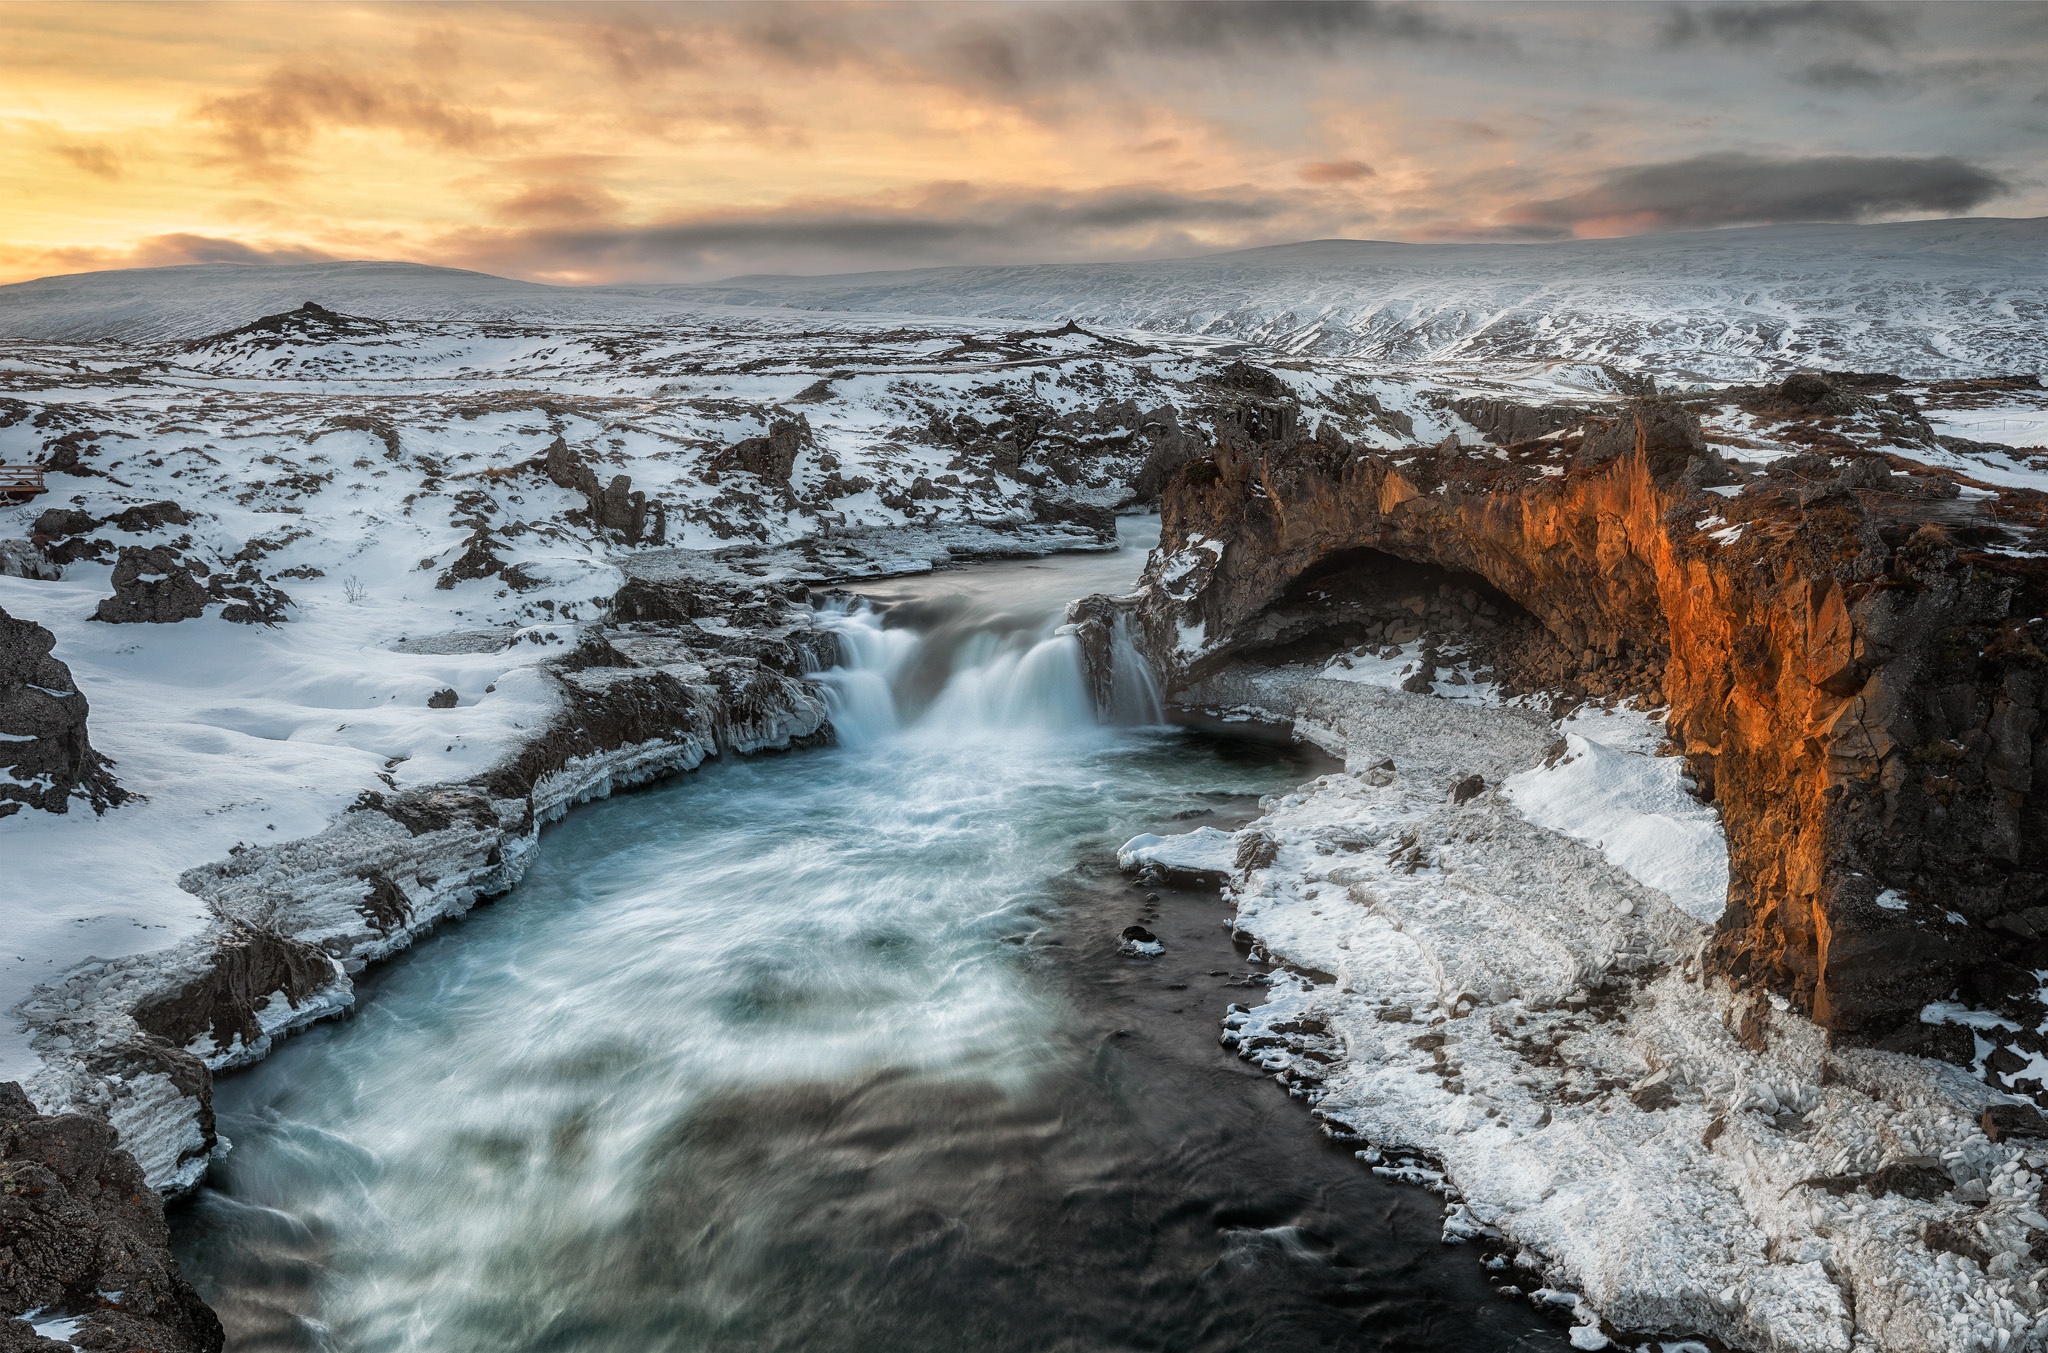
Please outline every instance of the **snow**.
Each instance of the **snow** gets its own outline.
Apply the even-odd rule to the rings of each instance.
[[[1554,763],[1522,770],[1506,782],[1506,791],[1526,820],[1590,845],[1645,885],[1663,892],[1684,914],[1706,925],[1717,921],[1725,909],[1728,887],[1727,847],[1717,813],[1691,796],[1681,758],[1650,755],[1661,732],[1658,723],[1639,711],[1581,711],[1559,726],[1567,749]]]
[[[2010,447],[2039,449],[2048,448],[2048,409],[2037,403],[1996,406],[1979,406],[1934,413],[1928,419],[1941,434],[1981,442],[1995,443]]]
[[[1838,1046],[1781,1002],[1731,991],[1701,963],[1707,926],[1682,908],[1711,896],[1695,868],[1668,873],[1612,838],[1636,832],[1693,853],[1710,820],[1687,804],[1654,720],[1641,712],[1584,713],[1558,726],[1530,708],[1449,701],[1285,668],[1219,673],[1193,693],[1205,706],[1251,706],[1293,717],[1297,732],[1344,756],[1345,769],[1264,802],[1265,816],[1239,832],[1271,841],[1271,863],[1227,883],[1238,927],[1279,964],[1264,1004],[1233,1011],[1221,1038],[1287,1086],[1374,1167],[1444,1194],[1446,1241],[1496,1237],[1548,1291],[1603,1337],[1692,1332],[1732,1345],[1786,1350],[2030,1347],[2048,1321],[2043,1295],[2024,1281],[2048,1143],[1986,1140],[1978,1117],[2002,1097],[1963,1070],[1930,1060]],[[1804,1183],[1922,1155],[1941,1159],[1955,1189],[1928,1201],[1849,1188],[1838,1195]],[[1992,1258],[1989,1272],[1921,1243],[1922,1226],[1935,1219],[1972,1225]],[[1451,803],[1446,788],[1473,772],[1508,790]],[[1746,1021],[1765,1030],[1754,1046],[1733,1036]],[[1544,765],[1561,734],[1573,760]]]
[[[1406,644],[1360,649],[1333,655],[1317,675],[1329,681],[1352,682],[1399,690],[1420,668],[1423,644],[1419,638]],[[1431,692],[1441,698],[1485,703],[1499,703],[1500,697],[1497,685],[1475,680],[1466,672],[1446,663],[1439,663]]]
[[[1237,847],[1237,836],[1209,827],[1200,827],[1189,833],[1164,836],[1143,834],[1133,838],[1120,847],[1117,856],[1119,868],[1129,871],[1153,868],[1170,877],[1223,876],[1233,869]]]

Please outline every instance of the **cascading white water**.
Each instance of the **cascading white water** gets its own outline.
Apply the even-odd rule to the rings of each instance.
[[[1156,726],[1163,722],[1162,701],[1145,660],[1121,628],[1117,634],[1110,707],[1097,711],[1089,691],[1080,643],[1048,621],[1040,633],[1001,633],[977,628],[958,640],[958,622],[930,635],[888,626],[886,615],[865,603],[827,610],[822,622],[836,634],[841,647],[841,663],[819,674],[839,737],[851,745],[871,745],[877,738],[909,728],[937,738],[1014,737],[1020,735],[1076,736],[1105,726]],[[938,697],[920,706],[897,688],[904,674],[928,646],[945,669]]]

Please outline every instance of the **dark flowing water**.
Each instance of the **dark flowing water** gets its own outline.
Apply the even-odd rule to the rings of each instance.
[[[582,810],[551,831],[525,883],[362,982],[359,1014],[300,1036],[259,1067],[221,1083],[216,1106],[234,1149],[174,1221],[181,1260],[244,1350],[641,1353],[652,1350],[1233,1350],[1565,1347],[1560,1332],[1492,1294],[1470,1252],[1441,1246],[1434,1200],[1379,1179],[1316,1133],[1300,1105],[1216,1043],[1224,1007],[1260,996],[1213,893],[1137,888],[1113,871],[1115,845],[1142,829],[1242,820],[1255,798],[1315,772],[1295,755],[1156,726],[1157,698],[1138,680],[1118,689],[1123,725],[1099,725],[1088,708],[1073,642],[1052,632],[1067,598],[1129,585],[1147,541],[1118,554],[988,566],[873,589],[883,609],[839,614],[848,668],[827,675],[842,746],[726,764]],[[1160,958],[1122,957],[1116,933],[1140,918],[1167,943]]]

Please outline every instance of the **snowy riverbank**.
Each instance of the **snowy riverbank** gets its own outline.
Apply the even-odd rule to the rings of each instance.
[[[1230,672],[1192,693],[1200,704],[1278,719],[1345,760],[1346,769],[1267,802],[1267,816],[1242,830],[1230,885],[1241,931],[1288,968],[1265,1003],[1231,1015],[1223,1038],[1283,1080],[1378,1170],[1438,1187],[1451,1202],[1446,1239],[1496,1237],[1508,1256],[1501,1283],[1578,1312],[1578,1346],[1598,1349],[1610,1334],[1707,1334],[1739,1347],[1809,1350],[2038,1347],[2048,1322],[2036,1253],[2048,1236],[2038,1197],[2048,1166],[2040,1141],[1987,1138],[1985,1110],[2008,1101],[1961,1069],[1917,1057],[1830,1046],[1820,1030],[1764,995],[1737,995],[1699,969],[1712,869],[1710,812],[1675,796],[1677,763],[1655,758],[1655,728],[1642,715],[1588,713],[1561,730],[1537,712],[1316,678],[1308,669]]]

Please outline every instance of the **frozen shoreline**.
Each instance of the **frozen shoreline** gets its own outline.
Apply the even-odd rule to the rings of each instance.
[[[1822,1031],[1765,996],[1739,996],[1699,971],[1706,926],[1628,870],[1648,871],[1643,843],[1550,830],[1576,805],[1611,826],[1633,798],[1645,823],[1670,807],[1644,788],[1676,768],[1644,753],[1640,715],[1582,718],[1609,757],[1634,758],[1638,784],[1594,792],[1551,752],[1558,731],[1534,711],[1429,698],[1298,669],[1234,670],[1188,693],[1189,704],[1261,712],[1345,759],[1346,769],[1267,802],[1267,816],[1242,830],[1230,895],[1241,931],[1291,970],[1263,1004],[1231,1015],[1223,1038],[1311,1103],[1331,1134],[1357,1140],[1375,1168],[1446,1193],[1446,1240],[1493,1237],[1513,1256],[1502,1282],[1577,1313],[1579,1347],[1599,1348],[1610,1335],[1706,1334],[1738,1347],[1806,1350],[2032,1348],[2048,1333],[2036,1248],[2048,1233],[2038,1200],[2048,1157],[2041,1141],[1989,1141],[1980,1121],[1986,1107],[2013,1102],[1956,1067],[1912,1056],[1829,1046]],[[1452,788],[1477,772],[1489,788],[1459,804]],[[1698,856],[1697,826],[1667,822],[1684,845]]]

